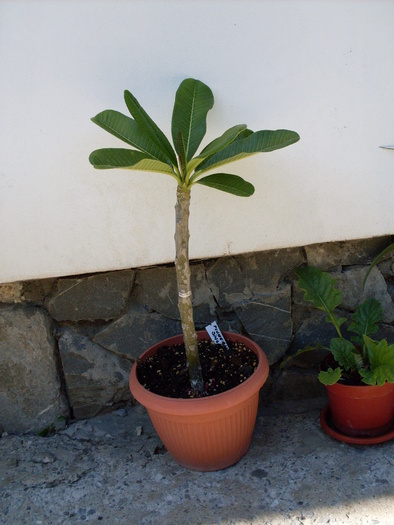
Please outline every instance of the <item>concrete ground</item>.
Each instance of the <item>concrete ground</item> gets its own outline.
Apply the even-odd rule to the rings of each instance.
[[[15,525],[119,524],[124,525],[265,525],[300,524],[393,525],[394,518],[394,441],[372,446],[349,445],[335,440],[320,429],[318,403],[308,408],[299,404],[260,409],[253,440],[248,454],[236,465],[226,470],[212,473],[190,472],[174,463],[162,446],[143,408],[132,407],[89,420],[76,422],[51,437],[43,438],[31,435],[17,436],[3,436],[0,440],[0,524]]]

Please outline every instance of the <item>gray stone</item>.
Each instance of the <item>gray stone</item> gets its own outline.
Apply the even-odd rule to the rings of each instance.
[[[312,266],[316,266],[326,271],[340,268],[342,266],[346,266],[362,264],[370,264],[377,254],[389,244],[389,237],[381,237],[383,238],[367,239],[342,242],[322,243],[310,245],[305,247],[308,265]]]
[[[207,279],[209,284],[217,302],[221,307],[225,308],[231,306],[234,302],[242,300],[251,296],[250,291],[246,287],[246,279],[236,258],[234,257],[224,257],[218,259],[212,264],[208,264]]]
[[[142,270],[138,272],[136,282],[143,289],[143,299],[145,306],[154,311],[162,314],[169,318],[175,319],[179,319],[177,287],[175,268],[173,267],[158,267]],[[205,274],[205,268],[203,264],[196,264],[191,266],[191,287],[193,296],[194,318],[195,322],[203,324],[209,322],[215,318],[215,302],[210,288],[208,285]]]
[[[252,293],[256,293],[275,290],[280,282],[291,273],[294,268],[300,265],[304,262],[304,254],[302,248],[292,248],[288,249],[274,250],[237,256],[237,261],[246,280],[246,286]]]
[[[70,401],[74,417],[78,419],[94,417],[105,408],[112,407],[115,403],[128,401],[132,398],[128,385],[129,376],[132,365],[130,361],[102,348],[84,336],[75,332],[71,329],[65,329],[59,340],[59,349]]]
[[[47,308],[51,316],[58,321],[83,321],[110,320],[119,316],[124,312],[133,284],[135,272],[130,270],[102,273],[86,277],[62,278],[57,281],[52,294],[45,302]]]
[[[8,306],[0,309],[0,423],[6,432],[38,432],[55,421],[58,416],[68,416],[68,407],[62,392],[56,364],[56,348],[54,339],[51,334],[51,327],[49,318],[43,310],[33,306]]]
[[[236,312],[249,336],[258,344],[259,344],[267,356],[270,365],[279,360],[286,352],[291,342],[292,332],[291,309],[291,285],[282,285],[279,289],[271,293],[260,294],[255,296],[252,300],[246,301],[235,308]]]
[[[42,305],[45,301],[45,299],[49,296],[56,281],[56,278],[48,278],[50,279],[45,279],[26,281],[23,284],[23,297],[24,301],[31,302]]]
[[[358,305],[366,299],[373,297],[380,301],[383,311],[383,321],[390,323],[394,321],[394,304],[388,291],[386,282],[379,270],[375,266],[372,270],[366,283],[364,293],[363,292],[363,281],[368,269],[367,267],[356,267],[348,269],[341,273],[333,275],[337,282],[337,288],[341,290],[342,294],[342,306],[354,311]]]
[[[292,355],[307,347],[316,345],[320,342],[323,346],[328,347],[332,338],[337,336],[335,327],[325,321],[326,315],[322,312],[314,310],[308,318],[304,320],[294,337],[288,351],[288,355]],[[317,368],[323,357],[328,352],[325,350],[314,350],[299,355],[289,362],[289,366],[298,366],[304,368]],[[339,316],[343,317],[342,313],[337,312]]]
[[[139,355],[153,345],[165,339],[182,333],[181,323],[154,312],[152,313],[136,311],[130,311],[97,334],[93,339],[95,343],[115,353],[133,360],[137,359]]]

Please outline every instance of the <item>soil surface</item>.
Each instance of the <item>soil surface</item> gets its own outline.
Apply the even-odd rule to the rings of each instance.
[[[160,348],[154,356],[138,363],[137,374],[140,383],[148,390],[159,395],[174,398],[191,398],[211,396],[224,392],[239,385],[252,375],[258,364],[257,356],[242,343],[228,341],[229,350],[208,340],[203,340],[198,342],[198,348],[205,390],[202,394],[192,389],[189,380],[184,344]]]

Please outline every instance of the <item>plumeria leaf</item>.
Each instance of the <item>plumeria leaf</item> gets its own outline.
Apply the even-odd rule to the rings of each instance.
[[[156,124],[149,116],[141,106],[135,97],[127,90],[124,93],[124,98],[127,106],[131,114],[139,126],[141,133],[144,133],[156,146],[161,152],[166,159],[168,163],[174,166],[177,166],[177,161],[175,153],[170,143],[165,135]]]
[[[206,158],[216,153],[237,139],[237,138],[242,132],[246,131],[246,125],[242,125],[244,124],[234,126],[225,132],[219,137],[215,139],[204,148],[198,156],[190,160],[188,164],[188,171],[190,172],[197,168]]]
[[[145,132],[143,132],[135,120],[117,111],[111,110],[105,110],[91,119],[93,122],[103,129],[121,140],[143,152],[147,153],[154,158],[162,162],[167,163],[167,158]]]
[[[90,155],[89,158],[90,163],[97,169],[112,169],[117,168],[138,170],[145,171],[150,171],[162,173],[174,176],[174,173],[168,164],[158,161],[152,157],[145,153],[128,149],[114,148],[105,148],[93,151]]]
[[[211,89],[202,82],[191,78],[187,78],[181,83],[176,93],[172,119],[172,132],[173,142],[178,155],[181,155],[178,142],[178,136],[181,131],[182,135],[187,162],[191,159],[197,150],[206,132],[206,119],[208,111],[214,106],[214,98]]]
[[[197,184],[200,184],[239,196],[246,197],[251,196],[254,192],[254,186],[240,177],[236,175],[221,173],[217,173],[205,177],[196,181]]]
[[[235,140],[223,149],[206,159],[197,167],[196,171],[200,172],[204,172],[220,166],[249,156],[261,152],[268,152],[288,146],[298,141],[300,137],[296,132],[285,130],[263,130],[249,134],[247,137],[240,140]]]

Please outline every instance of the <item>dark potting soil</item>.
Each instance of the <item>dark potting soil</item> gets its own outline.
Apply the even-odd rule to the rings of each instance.
[[[224,392],[239,385],[252,375],[258,364],[257,356],[242,343],[228,341],[229,350],[208,340],[203,340],[198,342],[198,347],[205,391],[201,394],[191,388],[186,361],[185,349],[183,344],[160,348],[155,355],[138,363],[137,374],[139,382],[148,390],[159,395],[174,398],[193,398],[210,396]]]

